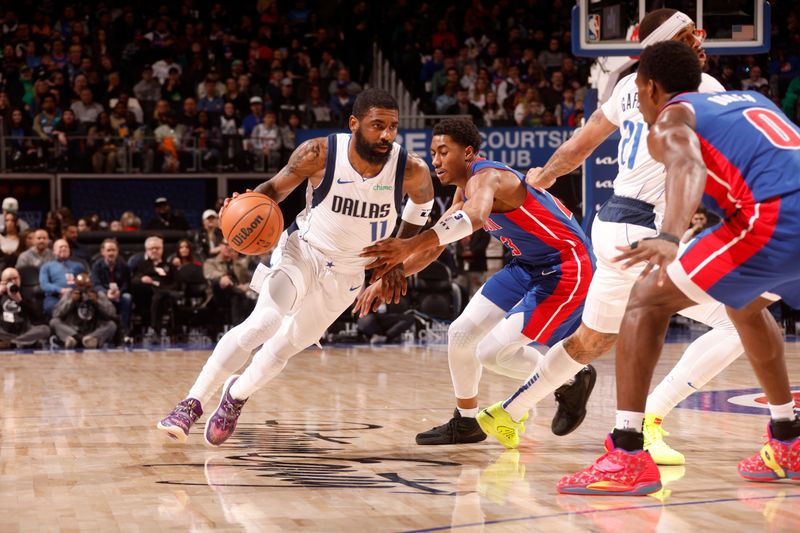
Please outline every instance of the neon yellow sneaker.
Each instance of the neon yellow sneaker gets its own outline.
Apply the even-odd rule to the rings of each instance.
[[[664,436],[668,436],[670,434],[661,427],[662,419],[653,414],[646,414],[643,428],[644,444],[644,450],[648,451],[656,464],[661,465],[681,465],[685,464],[685,458],[681,453],[671,448],[664,440]]]
[[[515,422],[503,407],[501,402],[499,402],[483,410],[477,415],[476,420],[485,434],[493,436],[502,444],[507,448],[512,449],[519,447],[520,434],[525,432],[523,423],[528,417],[528,413],[519,422]]]

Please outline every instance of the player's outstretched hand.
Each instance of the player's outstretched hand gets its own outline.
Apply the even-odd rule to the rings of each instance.
[[[373,311],[377,311],[380,306],[383,302],[382,294],[383,286],[382,281],[378,280],[377,282],[370,285],[357,296],[352,313],[361,317],[363,317]]]
[[[556,177],[547,178],[543,179],[542,173],[543,169],[542,167],[536,167],[528,170],[526,174],[526,183],[532,187],[544,189],[550,188],[556,182]]]
[[[364,248],[360,256],[363,257],[374,257],[373,262],[365,266],[366,270],[374,269],[372,280],[376,280],[381,278],[390,270],[395,266],[402,263],[413,251],[411,239],[389,238]]]
[[[387,303],[392,301],[396,304],[400,302],[400,297],[405,295],[407,291],[407,279],[405,275],[403,265],[400,264],[395,266],[384,274],[382,278],[383,283],[382,298]],[[374,279],[370,281],[374,283]]]
[[[666,267],[677,258],[678,246],[674,243],[666,240],[655,238],[649,238],[634,242],[629,246],[616,246],[622,253],[613,259],[613,262],[618,262],[625,261],[621,268],[626,269],[645,260],[648,264],[641,275],[642,279],[646,276],[657,266],[660,268],[658,285],[661,286],[666,278]]]

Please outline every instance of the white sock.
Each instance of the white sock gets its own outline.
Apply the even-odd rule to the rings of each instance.
[[[621,430],[633,431],[641,433],[644,419],[644,413],[638,412],[616,410],[616,421],[615,428]]]
[[[662,419],[666,417],[676,405],[701,388],[745,352],[735,330],[731,323],[730,327],[721,326],[706,333],[691,343],[675,366],[650,394],[647,399],[646,413],[655,415]]]
[[[457,409],[462,417],[472,418],[476,417],[479,411],[479,407],[471,408],[464,408],[458,407]]]
[[[778,421],[783,420],[789,421],[794,420],[796,416],[795,411],[795,402],[793,400],[785,404],[778,405],[768,404],[772,420]]]
[[[518,421],[522,419],[538,401],[551,394],[567,380],[582,369],[585,365],[574,360],[563,347],[563,341],[560,341],[547,352],[529,378],[518,391],[503,403],[503,407],[511,416],[513,420]]]

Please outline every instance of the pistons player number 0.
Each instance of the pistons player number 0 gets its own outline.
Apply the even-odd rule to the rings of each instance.
[[[800,149],[800,134],[778,114],[771,110],[766,108],[750,108],[743,111],[744,117],[770,141],[776,147],[782,149],[796,150]]]

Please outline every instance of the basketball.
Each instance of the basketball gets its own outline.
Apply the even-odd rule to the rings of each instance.
[[[283,230],[284,221],[282,213],[277,203],[269,197],[263,194],[255,192],[247,192],[232,199],[222,211],[220,222],[220,226],[226,241],[230,247],[240,253],[247,255],[262,255],[270,251],[277,243]]]

